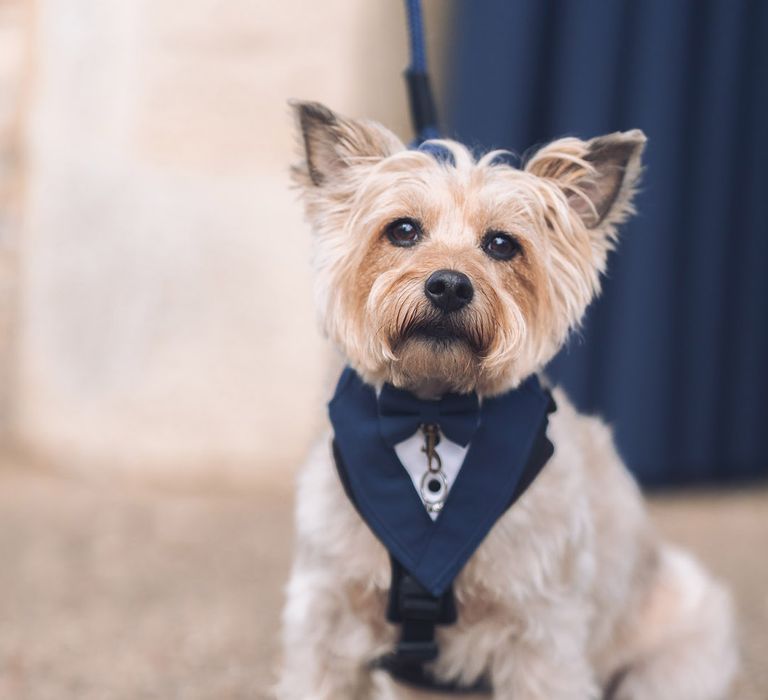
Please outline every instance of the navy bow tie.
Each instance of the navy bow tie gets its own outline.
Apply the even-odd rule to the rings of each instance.
[[[413,435],[424,424],[437,424],[445,436],[453,442],[465,447],[470,443],[479,425],[480,414],[478,397],[475,393],[467,394],[448,394],[437,400],[423,400],[404,390],[385,384],[378,397],[378,407],[380,430],[386,442],[392,447]]]

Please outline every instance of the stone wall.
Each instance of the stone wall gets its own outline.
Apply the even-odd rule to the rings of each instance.
[[[36,72],[27,120],[25,226],[21,242],[18,340],[13,425],[22,447],[56,464],[112,474],[116,471],[162,478],[179,475],[238,479],[282,473],[296,464],[323,420],[322,404],[330,382],[329,351],[317,332],[309,273],[309,234],[288,182],[287,167],[295,151],[286,100],[291,97],[318,99],[348,114],[373,116],[404,132],[407,127],[401,72],[407,57],[401,4],[387,1],[326,0],[322,3],[256,0],[131,0],[37,0],[34,31]]]

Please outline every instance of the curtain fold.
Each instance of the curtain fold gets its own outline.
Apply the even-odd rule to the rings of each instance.
[[[619,448],[632,470],[648,485],[739,480],[768,476],[768,450],[762,434],[768,427],[768,49],[768,2],[751,0],[455,0],[447,118],[448,133],[479,148],[501,147],[519,152],[565,134],[587,138],[617,130],[642,128],[649,137],[644,184],[637,201],[639,215],[622,229],[618,251],[612,255],[602,297],[589,310],[586,325],[549,367],[549,374],[562,383],[582,410],[601,414],[614,426]]]

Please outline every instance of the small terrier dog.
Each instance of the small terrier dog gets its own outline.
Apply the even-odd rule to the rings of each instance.
[[[378,123],[345,118],[316,103],[296,103],[303,161],[292,169],[314,231],[316,299],[324,330],[364,382],[378,389],[387,383],[426,398],[470,391],[485,399],[503,394],[544,368],[579,322],[598,289],[618,225],[630,216],[646,137],[637,130],[586,140],[565,137],[539,149],[519,170],[494,151],[476,159],[465,146],[447,139],[435,143],[448,158],[409,148]],[[547,430],[556,451],[525,494],[497,522],[453,583],[459,621],[437,630],[440,652],[431,669],[436,679],[470,685],[486,675],[498,700],[719,700],[726,697],[738,663],[730,597],[688,554],[660,540],[645,512],[639,490],[616,453],[609,430],[599,419],[578,415],[561,391],[552,389],[558,407]],[[391,571],[387,553],[344,494],[326,435],[313,451],[300,476],[297,506],[297,545],[284,614],[284,663],[277,691],[281,700],[354,700],[410,697],[410,691],[370,664],[395,646],[398,629],[384,618]],[[428,297],[424,282],[437,270],[456,271],[466,283],[460,308],[438,308]]]

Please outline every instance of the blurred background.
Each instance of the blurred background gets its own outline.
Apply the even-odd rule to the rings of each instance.
[[[316,330],[310,278],[309,236],[286,173],[295,152],[288,98],[317,99],[346,114],[376,118],[407,140],[411,137],[401,72],[408,61],[404,10],[398,1],[163,0],[0,0],[0,699],[263,698],[274,676],[279,609],[292,546],[291,489],[295,469],[324,422],[323,405],[340,362]],[[586,326],[549,369],[584,409],[610,420],[628,465],[654,493],[650,506],[662,532],[691,548],[734,589],[742,621],[746,668],[735,697],[750,700],[768,698],[768,557],[768,449],[763,441],[768,385],[768,169],[768,4],[758,0],[426,0],[427,37],[445,131],[479,148],[502,147],[519,152],[565,133],[588,137],[619,129],[643,128],[649,136],[648,167],[637,218],[625,229],[600,301],[593,305]]]

